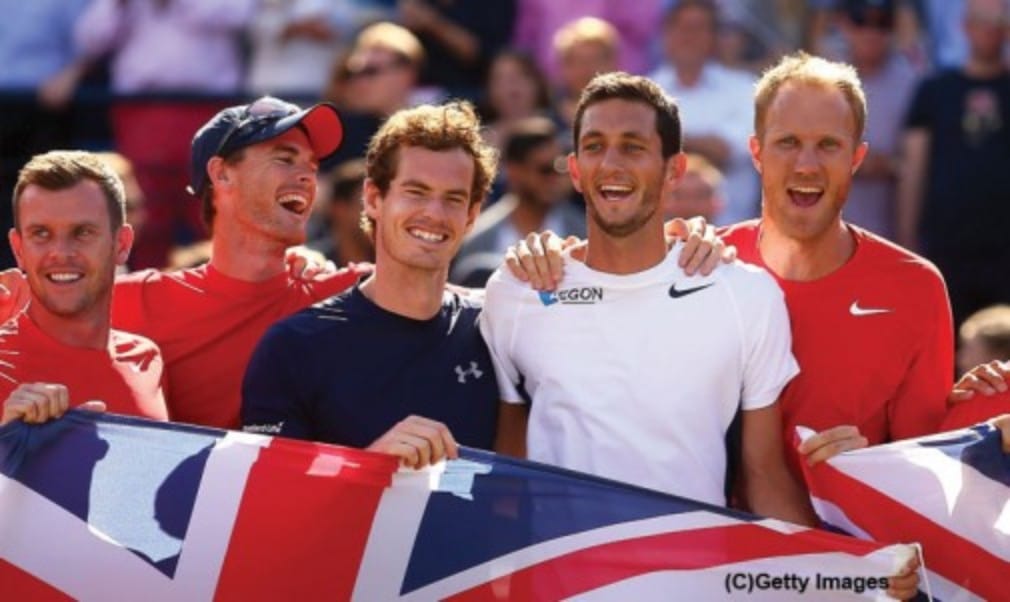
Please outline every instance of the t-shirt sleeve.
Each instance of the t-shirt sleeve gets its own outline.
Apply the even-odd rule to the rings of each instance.
[[[479,319],[479,326],[490,353],[495,371],[501,400],[510,403],[526,403],[519,390],[522,377],[512,358],[512,339],[515,328],[515,321],[518,311],[518,302],[512,290],[515,285],[507,280],[500,270],[493,274],[487,285],[483,309]]]
[[[745,411],[766,407],[777,401],[786,384],[800,371],[791,350],[792,344],[789,318],[782,291],[768,274],[762,271],[750,275],[746,284],[748,299],[738,298],[737,304],[741,319],[740,325],[744,339],[744,352],[743,389],[741,393],[742,406]]]
[[[295,351],[296,337],[286,329],[283,324],[276,324],[268,330],[257,346],[247,366],[242,386],[241,422],[243,431],[303,439],[312,438],[307,418],[302,391],[297,378],[296,358],[304,357]]]
[[[144,270],[116,278],[113,291],[112,312],[112,326],[119,330],[150,336],[149,319],[147,315],[146,296],[147,289],[157,286],[152,281],[160,279],[162,275],[154,270]]]
[[[888,408],[889,422],[889,439],[894,440],[920,436],[936,432],[946,413],[946,398],[953,385],[954,348],[952,315],[945,286],[938,272],[929,281],[929,288],[920,295],[908,295],[909,300],[925,308],[918,321],[922,328],[920,340],[901,384]]]

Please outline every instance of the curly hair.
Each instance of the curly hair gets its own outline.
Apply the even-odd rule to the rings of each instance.
[[[440,105],[425,105],[399,111],[388,119],[370,141],[366,155],[366,176],[378,189],[383,196],[387,193],[397,171],[400,147],[418,147],[436,151],[461,149],[473,158],[475,167],[470,189],[470,204],[480,204],[486,196],[495,177],[498,155],[496,150],[484,142],[480,132],[480,122],[473,106],[467,101],[453,101]],[[370,235],[374,229],[374,221],[362,212],[361,228]]]

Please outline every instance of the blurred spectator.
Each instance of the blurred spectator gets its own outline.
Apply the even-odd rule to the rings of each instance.
[[[532,58],[523,51],[507,49],[497,54],[491,64],[488,75],[482,108],[485,140],[493,146],[500,148],[504,140],[505,133],[512,124],[521,119],[537,115],[550,115],[552,109],[550,91],[543,75]]]
[[[498,202],[486,208],[478,217],[470,233],[466,238],[452,267],[450,280],[455,283],[472,287],[482,287],[490,275],[501,263],[505,249],[527,234],[549,229],[562,236],[572,235],[584,237],[586,231],[585,212],[568,201],[569,183],[557,166],[563,162],[557,127],[551,120],[544,117],[532,117],[520,121],[513,125],[503,146],[503,168],[506,173],[507,193]]]
[[[686,218],[701,216],[711,223],[716,221],[724,206],[722,191],[723,177],[719,170],[701,155],[688,153],[684,175],[673,190],[664,192],[664,221],[677,217]]]
[[[812,53],[835,60],[846,60],[849,40],[845,32],[846,24],[854,10],[871,15],[867,20],[880,21],[873,13],[887,14],[888,28],[892,33],[892,44],[896,53],[901,55],[917,70],[925,69],[929,63],[922,21],[922,0],[813,0],[811,4],[805,47]],[[955,0],[954,5],[961,0]]]
[[[0,199],[10,199],[20,169],[32,156],[53,149],[70,147],[71,113],[66,107],[83,67],[72,44],[72,26],[89,0],[34,0],[30,2],[3,1],[3,17],[0,21],[0,114]],[[11,204],[4,202],[0,207],[0,230],[7,232],[12,225]],[[14,258],[8,245],[0,245],[0,267],[14,266]]]
[[[551,82],[560,84],[561,66],[553,60],[556,53],[555,36],[562,27],[582,17],[596,17],[608,23],[619,33],[617,37],[621,40],[620,55],[615,59],[618,67],[629,72],[641,74],[650,71],[655,64],[655,49],[656,27],[661,17],[663,0],[638,0],[632,4],[611,0],[518,0],[518,13],[513,42],[516,46],[527,50],[533,54]]]
[[[778,0],[774,2],[763,0],[716,0],[722,18],[720,25],[717,46],[717,58],[726,66],[758,73],[773,63],[782,55],[792,51],[800,46],[804,22],[808,8],[806,0]],[[667,5],[671,6],[680,0],[668,0]]]
[[[713,0],[679,0],[663,18],[663,41],[666,63],[651,75],[666,92],[677,100],[681,113],[684,130],[684,150],[702,155],[722,171],[725,178],[726,207],[716,223],[727,224],[754,218],[757,214],[758,181],[752,165],[747,143],[753,128],[753,96],[754,76],[750,73],[725,67],[713,59],[720,14]]]
[[[136,234],[142,233],[147,217],[144,192],[137,179],[132,163],[124,156],[115,152],[101,152],[94,155],[111,168],[123,183],[125,195],[124,204],[126,222],[130,224]],[[130,269],[129,258],[126,263],[117,267],[117,273],[127,273]]]
[[[867,116],[865,139],[869,144],[869,151],[860,168],[855,174],[844,210],[846,220],[892,240],[895,235],[895,218],[896,170],[901,122],[918,79],[917,74],[905,58],[897,52],[894,44],[895,2],[891,0],[843,0],[845,11],[840,25],[847,44],[847,59],[858,71],[870,109]]]
[[[554,37],[554,53],[559,72],[559,84],[556,108],[564,123],[570,127],[574,120],[576,106],[583,89],[595,75],[616,70],[618,66],[618,58],[621,45],[620,35],[612,25],[604,20],[593,17],[584,17],[568,23],[558,30]]]
[[[323,218],[326,228],[325,235],[309,242],[306,246],[321,253],[337,265],[345,265],[349,263],[374,262],[374,247],[372,242],[359,225],[362,209],[362,193],[365,174],[365,160],[355,159],[337,165],[328,176],[329,184],[329,193],[321,208],[324,213]]]
[[[258,10],[249,27],[250,62],[247,88],[252,95],[277,95],[288,99],[308,103],[317,101],[323,94],[330,68],[339,51],[349,45],[352,35],[366,22],[379,19],[383,11],[366,9],[354,0],[262,0]]]
[[[429,59],[422,72],[421,81],[427,85],[434,85],[447,89],[451,95],[476,98],[486,78],[488,66],[492,57],[510,41],[516,16],[515,0],[398,0],[399,21],[418,36]]]
[[[344,131],[343,143],[332,161],[337,164],[350,159],[362,157],[369,141],[384,119],[395,112],[414,104],[419,75],[426,56],[418,38],[405,28],[390,22],[380,22],[367,27],[359,33],[349,53],[336,61],[326,98],[340,107]]]
[[[956,325],[974,311],[992,304],[1010,301],[1010,280],[1005,271],[1010,262],[1010,245],[1005,226],[1010,223],[1010,76],[1002,61],[1008,13],[1004,0],[968,0],[964,23],[971,54],[963,68],[945,70],[925,80],[916,91],[907,116],[898,210],[898,243],[922,250],[925,256],[935,262],[946,278]]]
[[[1002,304],[988,307],[974,313],[966,319],[959,329],[959,349],[957,353],[958,374],[963,374],[976,366],[995,360],[1010,361],[1010,305]]]
[[[207,236],[198,205],[185,196],[188,173],[190,141],[200,126],[229,101],[225,99],[241,92],[243,69],[239,35],[252,17],[259,0],[93,0],[75,26],[75,40],[85,57],[95,58],[111,52],[111,84],[114,93],[122,95],[112,107],[111,120],[117,150],[133,162],[138,179],[147,196],[148,224],[134,247],[133,264],[136,268],[165,266],[173,244],[190,242]]]

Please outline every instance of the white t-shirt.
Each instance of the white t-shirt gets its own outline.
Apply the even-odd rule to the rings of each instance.
[[[502,269],[488,282],[481,329],[494,360],[503,402],[531,403],[527,440],[528,458],[719,505],[725,505],[726,432],[738,411],[762,408],[776,401],[783,387],[799,371],[792,354],[788,316],[781,290],[763,269],[738,263],[719,267],[712,275],[687,277],[676,264],[682,247],[678,244],[659,265],[631,276],[596,272],[581,262],[566,258],[565,275],[555,293],[538,293]]]

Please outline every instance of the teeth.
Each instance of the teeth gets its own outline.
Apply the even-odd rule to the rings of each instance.
[[[48,275],[49,279],[56,282],[71,282],[81,279],[82,275],[78,273],[53,273]]]
[[[605,185],[600,187],[601,192],[608,193],[612,192],[615,193],[626,193],[632,191],[631,187],[625,186],[609,185]]]
[[[285,194],[279,198],[279,203],[290,211],[300,214],[305,211],[309,204],[306,198],[297,194]]]
[[[819,194],[824,190],[820,188],[806,187],[792,187],[791,190],[798,193],[805,194]]]
[[[440,242],[446,239],[446,236],[442,234],[438,234],[431,232],[414,228],[409,229],[409,233],[413,236],[429,242]]]

